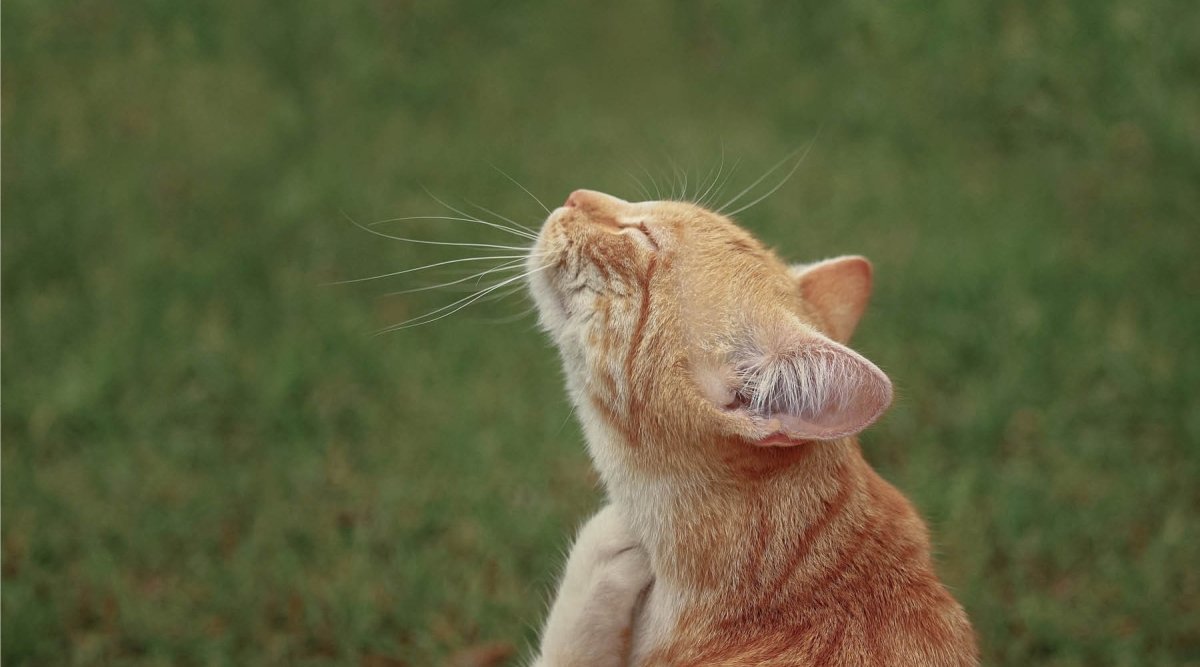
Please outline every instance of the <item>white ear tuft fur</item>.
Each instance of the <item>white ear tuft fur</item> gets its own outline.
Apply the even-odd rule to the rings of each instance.
[[[745,408],[761,419],[778,419],[786,436],[802,440],[825,440],[841,438],[860,432],[880,417],[892,401],[891,382],[879,368],[857,353],[796,322],[784,329],[765,331],[751,337],[735,353],[736,394]]]

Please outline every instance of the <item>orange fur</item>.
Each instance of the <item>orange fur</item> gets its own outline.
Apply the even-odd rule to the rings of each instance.
[[[562,353],[569,388],[587,432],[589,449],[613,501],[648,555],[655,582],[631,635],[633,665],[976,665],[974,636],[965,614],[935,576],[925,526],[909,502],[868,466],[852,434],[868,426],[890,403],[891,388],[882,372],[844,346],[865,308],[871,285],[870,265],[862,258],[843,258],[791,269],[748,233],[718,214],[681,202],[630,203],[599,193],[579,190],[546,221],[530,264],[540,270],[530,281],[544,323]],[[747,368],[777,371],[763,391],[777,391],[793,379],[798,397],[830,396],[802,410],[796,401],[745,399]],[[810,377],[785,375],[815,348],[838,362]]]

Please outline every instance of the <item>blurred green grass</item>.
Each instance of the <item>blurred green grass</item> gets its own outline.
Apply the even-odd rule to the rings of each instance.
[[[1200,264],[1200,12],[1192,2],[1150,1],[827,3],[197,3],[10,0],[3,5],[3,659],[6,664],[436,664],[460,648],[495,641],[531,643],[570,532],[600,498],[561,387],[553,351],[527,318],[494,324],[528,305],[515,299],[483,305],[432,325],[373,338],[374,330],[448,302],[447,292],[380,298],[415,279],[335,287],[327,283],[456,256],[366,235],[346,222],[439,212],[420,186],[537,224],[539,208],[488,165],[494,162],[549,201],[582,186],[637,196],[627,172],[670,178],[672,162],[701,175],[724,155],[743,160],[731,191],[822,130],[802,168],[789,184],[740,219],[793,260],[862,252],[877,263],[877,296],[855,344],[890,373],[900,392],[893,411],[863,439],[868,456],[930,519],[944,578],[972,615],[988,665],[1200,665],[1200,400]],[[413,222],[406,232],[446,241],[505,241],[453,223]]]

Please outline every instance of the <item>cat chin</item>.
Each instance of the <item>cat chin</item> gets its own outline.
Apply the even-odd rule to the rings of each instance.
[[[540,272],[530,275],[528,282],[528,287],[538,311],[540,327],[557,339],[569,323],[569,311],[560,294],[550,285],[548,280]]]

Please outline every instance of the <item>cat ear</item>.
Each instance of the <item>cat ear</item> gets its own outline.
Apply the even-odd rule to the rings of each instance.
[[[866,308],[870,296],[872,283],[872,266],[868,260],[860,256],[841,256],[812,264],[792,266],[791,272],[799,288],[802,298],[815,309],[831,338],[843,343],[849,340]]]
[[[765,445],[787,445],[808,440],[832,440],[856,434],[877,420],[892,402],[892,387],[889,379],[876,365],[847,347],[824,336],[798,321],[790,319],[785,326],[758,332],[735,353],[731,376],[734,399],[726,408],[746,411],[765,434],[758,442]]]

